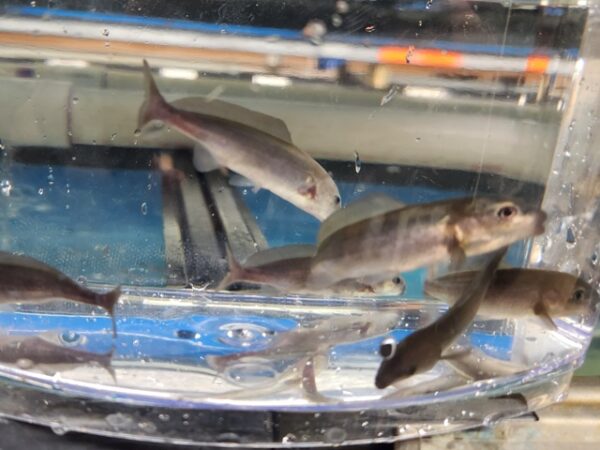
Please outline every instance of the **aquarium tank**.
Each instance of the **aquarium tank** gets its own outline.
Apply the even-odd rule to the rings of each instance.
[[[57,433],[79,432],[165,443],[287,447],[389,442],[493,424],[564,399],[573,373],[582,364],[597,320],[600,244],[600,167],[598,114],[600,102],[600,12],[597,0],[326,0],[292,1],[13,0],[0,2],[0,416],[48,426]]]

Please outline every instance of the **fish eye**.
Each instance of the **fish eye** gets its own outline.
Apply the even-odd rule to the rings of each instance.
[[[394,355],[396,347],[396,343],[394,339],[393,338],[389,338],[382,341],[379,351],[381,357],[382,356],[385,360],[389,359]]]
[[[392,281],[395,285],[399,285],[403,284],[403,281],[401,277],[397,276],[393,278]]]
[[[514,206],[502,206],[502,207],[498,209],[496,213],[497,217],[503,220],[509,219],[510,218],[518,214],[519,210]]]
[[[583,301],[585,297],[585,292],[583,288],[579,288],[574,292],[573,297],[572,297],[575,302],[579,303]]]
[[[335,195],[334,199],[334,203],[335,205],[339,205],[341,202],[341,197],[339,195]]]

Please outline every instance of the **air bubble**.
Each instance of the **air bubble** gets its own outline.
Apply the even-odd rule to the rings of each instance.
[[[357,174],[360,173],[362,165],[362,161],[361,160],[358,152],[356,150],[354,153],[355,167],[355,171]]]
[[[79,98],[77,97],[73,97],[72,99],[72,103],[75,104],[77,104],[79,100]]]
[[[31,1],[30,4],[31,7],[35,8],[36,6],[36,1]]]
[[[4,180],[0,181],[0,189],[2,193],[3,196],[8,197],[10,196],[12,188],[12,185],[10,181],[11,180]]]
[[[158,416],[159,420],[163,422],[167,422],[171,419],[170,418],[169,414],[164,413],[160,413]]]
[[[425,6],[426,10],[429,10],[431,7],[433,3],[433,0],[427,0]]]
[[[61,436],[66,434],[67,433],[67,429],[62,425],[58,423],[52,423],[50,426],[51,430],[57,435]]]
[[[143,202],[140,207],[141,213],[143,215],[147,215],[148,211],[148,206],[146,202]]]
[[[282,443],[284,444],[293,443],[297,441],[297,437],[292,433],[287,433],[282,439]]]
[[[102,33],[103,36],[108,37],[110,33],[108,29],[104,29]]]

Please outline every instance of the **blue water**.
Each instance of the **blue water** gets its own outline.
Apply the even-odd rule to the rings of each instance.
[[[28,165],[14,162],[3,170],[3,178],[10,181],[12,188],[9,196],[0,196],[0,204],[6,213],[0,218],[0,250],[23,253],[52,265],[75,279],[83,277],[89,281],[112,284],[166,286],[167,276],[163,231],[161,181],[160,176],[152,170],[117,170],[56,165]]]

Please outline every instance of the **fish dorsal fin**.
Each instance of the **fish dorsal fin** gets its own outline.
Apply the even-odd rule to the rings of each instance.
[[[257,267],[280,261],[303,258],[309,258],[315,255],[316,248],[312,245],[308,245],[302,244],[300,245],[290,245],[272,248],[255,253],[246,260],[244,266],[247,267]]]
[[[205,98],[201,97],[186,97],[172,102],[171,106],[191,112],[203,114],[235,122],[254,128],[291,144],[291,135],[286,125],[282,120],[269,115],[254,111],[238,105],[216,99],[209,101]]]
[[[317,240],[320,245],[323,241],[337,231],[350,225],[366,219],[405,207],[405,204],[385,194],[379,193],[373,193],[353,202],[344,208],[338,210],[328,217],[321,225]]]
[[[16,255],[11,253],[5,252],[0,252],[0,264],[5,265],[10,265],[19,266],[25,269],[34,269],[47,272],[60,277],[66,277],[66,275],[54,268],[40,261],[25,255]]]

